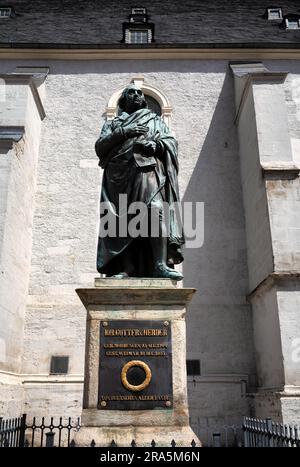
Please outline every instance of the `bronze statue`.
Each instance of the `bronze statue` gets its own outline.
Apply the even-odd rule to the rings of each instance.
[[[164,207],[179,203],[177,143],[166,125],[158,115],[149,110],[144,96],[141,90],[133,85],[129,85],[123,92],[117,104],[122,113],[112,120],[105,123],[95,146],[96,152],[100,160],[99,164],[104,170],[101,195],[101,203],[105,203],[107,213],[116,221],[117,227],[116,233],[108,235],[99,235],[97,258],[97,268],[100,273],[116,277],[163,277],[181,281],[182,275],[173,269],[174,265],[183,262],[181,247],[184,242],[182,227],[171,209],[167,216]],[[146,207],[146,213],[140,222],[159,222],[159,235],[152,235],[148,224],[147,235],[134,236],[128,232],[121,234],[119,223],[125,220],[128,225],[132,217],[129,206],[137,202],[142,202]],[[125,211],[119,200],[126,195]],[[100,225],[104,218],[103,212],[100,216]]]

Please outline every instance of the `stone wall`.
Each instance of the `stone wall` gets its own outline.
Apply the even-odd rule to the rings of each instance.
[[[121,62],[68,62],[30,63],[50,66],[50,73],[46,81],[46,93],[45,108],[47,117],[43,123],[39,160],[30,281],[24,340],[23,373],[32,375],[33,383],[25,383],[27,412],[43,415],[49,405],[54,413],[67,412],[61,394],[69,387],[67,406],[73,415],[76,410],[80,413],[82,384],[71,382],[83,374],[85,330],[85,313],[74,291],[76,287],[93,286],[98,223],[98,205],[101,174],[94,151],[94,144],[103,123],[103,116],[109,96],[138,74],[142,74],[146,82],[164,91],[173,107],[172,128],[179,142],[180,188],[183,201],[204,201],[205,233],[204,246],[187,250],[184,266],[185,286],[197,287],[198,291],[187,316],[188,358],[201,360],[201,377],[194,383],[189,383],[189,397],[193,416],[200,416],[211,417],[211,393],[216,394],[214,421],[237,418],[247,412],[248,402],[239,388],[244,380],[253,385],[255,370],[252,343],[251,310],[245,299],[248,285],[245,231],[240,179],[237,137],[234,122],[233,84],[226,62],[184,61],[179,64],[173,61],[135,63],[131,61]],[[49,391],[50,355],[70,355],[69,376],[56,382]],[[223,379],[234,373],[236,377],[228,384]],[[8,72],[16,63],[7,62]],[[238,392],[228,391],[228,387],[236,387]]]
[[[142,74],[146,83],[156,86],[166,94],[173,108],[172,129],[179,141],[180,189],[183,201],[199,201],[204,203],[204,245],[186,250],[183,268],[185,286],[198,288],[187,315],[187,358],[201,360],[201,375],[188,380],[188,392],[192,427],[203,439],[204,431],[240,421],[242,415],[250,414],[250,398],[246,395],[256,386],[256,366],[254,358],[251,307],[245,296],[273,270],[273,246],[280,263],[280,246],[271,245],[271,233],[278,241],[285,241],[278,230],[283,221],[293,233],[293,213],[297,208],[298,185],[296,179],[283,189],[274,189],[274,204],[284,194],[289,219],[267,217],[269,200],[260,189],[263,179],[253,175],[258,191],[247,191],[247,177],[258,162],[253,151],[253,142],[258,143],[251,106],[246,111],[244,124],[249,143],[240,149],[248,163],[240,175],[239,145],[235,123],[234,83],[226,61],[143,61],[65,61],[33,62],[29,65],[51,66],[46,82],[45,108],[47,116],[42,125],[36,193],[30,280],[26,314],[22,371],[24,378],[26,411],[32,415],[61,414],[80,415],[81,410],[85,331],[85,311],[75,293],[75,288],[92,286],[96,271],[95,266],[98,223],[98,208],[101,174],[94,151],[94,144],[104,120],[103,115],[109,98],[118,88],[126,85],[135,75]],[[288,345],[289,335],[297,336],[298,328],[290,335],[290,322],[296,321],[297,299],[283,291],[276,298],[285,300],[279,312],[277,332],[282,329],[286,336],[283,346]],[[262,335],[258,341],[272,351],[272,335],[265,336],[266,330],[277,324],[272,318],[273,302],[265,297],[267,312],[254,311],[254,328]],[[265,373],[271,384],[280,385],[284,379],[277,378],[277,359],[265,360],[265,349],[255,346],[260,376]],[[66,355],[70,356],[69,375],[62,377],[49,376],[51,355]],[[288,101],[291,91],[287,79],[284,98],[288,105],[287,115],[290,134],[297,140],[297,128],[294,123],[296,104]],[[246,191],[254,225],[245,223],[242,182]],[[10,72],[26,62],[2,62],[3,70]],[[286,61],[281,68],[292,68],[296,79],[300,69]],[[292,385],[294,370],[288,366],[284,375]],[[295,413],[295,405],[286,403],[286,413]],[[257,238],[246,239],[246,226]],[[270,61],[267,66],[275,71],[280,65]],[[291,250],[297,254],[297,235]],[[267,406],[266,397],[260,404]],[[274,355],[281,355],[278,347]]]
[[[237,108],[243,189],[247,235],[249,278],[249,301],[253,306],[253,330],[258,380],[258,391],[256,395],[255,406],[256,416],[260,418],[265,417],[268,411],[270,416],[283,423],[299,422],[300,393],[299,388],[299,321],[298,316],[299,286],[299,242],[298,237],[300,225],[299,210],[299,160],[297,152],[297,128],[295,124],[297,117],[297,101],[290,102],[294,91],[295,76],[288,76],[283,70],[290,70],[296,75],[300,65],[285,63],[280,64],[271,62],[262,70],[262,64],[236,65],[232,67],[235,75],[236,94],[241,96],[236,101]],[[251,131],[253,125],[257,126],[255,132]]]
[[[19,373],[21,366],[24,319],[30,271],[32,232],[37,165],[41,119],[33,89],[29,78],[17,76],[6,77],[2,75],[6,81],[5,91],[6,97],[0,112],[0,132],[2,146],[0,168],[1,189],[0,222],[0,263],[1,267],[0,288],[1,304],[0,333],[0,357],[1,369],[10,372]],[[7,138],[5,147],[2,142]],[[12,136],[4,136],[9,132]],[[13,143],[13,139],[20,140]]]

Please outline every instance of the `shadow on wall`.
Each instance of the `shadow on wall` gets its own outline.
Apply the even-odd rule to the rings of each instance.
[[[234,295],[245,296],[247,292],[248,277],[247,272],[246,243],[238,148],[238,142],[236,128],[234,124],[235,110],[233,81],[229,71],[225,77],[223,85],[213,117],[197,162],[182,201],[204,202],[204,244],[199,248],[185,248],[183,268],[184,278],[184,286],[191,287],[196,287],[202,296],[230,296]],[[199,125],[201,125],[201,109],[199,115]]]

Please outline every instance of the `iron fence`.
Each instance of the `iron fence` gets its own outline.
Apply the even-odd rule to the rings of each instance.
[[[54,422],[54,417],[50,417],[50,422],[46,423],[45,417],[42,417],[40,423],[35,416],[30,423],[25,413],[22,417],[4,420],[0,418],[0,447],[71,447],[72,433],[80,429],[80,420],[79,416],[75,421],[70,416],[67,419],[59,418],[57,423]]]
[[[70,417],[64,420],[61,416],[56,424],[53,417],[50,418],[50,423],[47,424],[43,416],[39,424],[34,416],[31,423],[25,424],[25,438],[24,447],[51,447],[55,446],[60,447],[70,447],[72,439],[72,433],[80,430],[80,416],[74,420]]]
[[[263,420],[254,418],[244,417],[243,421],[244,441],[244,447],[300,447],[299,431],[299,427],[285,425],[273,422],[270,417]]]
[[[29,422],[25,413],[21,417],[8,419],[5,420],[0,417],[0,447],[76,447],[74,439],[74,434],[80,430],[80,416],[75,419],[59,417],[55,423],[54,417],[50,417],[50,424],[43,416],[38,423],[36,416]],[[300,447],[299,427],[295,426],[290,426],[276,423],[269,418],[264,420],[254,418],[244,417],[242,425],[229,425],[223,426],[224,430],[215,431],[210,434],[211,442],[205,445],[217,447],[232,445],[242,447]],[[159,442],[154,440],[149,441],[149,447],[154,447],[159,446]],[[133,439],[129,447],[138,447],[137,441]],[[176,440],[170,440],[170,447],[176,447]],[[96,441],[91,440],[90,447],[97,447]],[[112,440],[110,444],[111,447],[117,447],[116,441]],[[189,446],[196,447],[196,442],[192,440]],[[241,431],[243,434],[243,442],[239,434]]]
[[[28,422],[26,414],[24,414],[20,418],[4,420],[0,419],[0,447],[77,447],[73,437],[76,431],[78,432],[80,428],[80,416],[74,420],[70,417],[64,420],[61,416],[56,424],[53,417],[50,418],[50,423],[47,424],[44,416],[38,424],[37,418],[33,417],[32,422]],[[149,440],[149,446],[154,447],[159,445],[159,441]],[[138,447],[137,442],[133,439],[129,447]],[[170,447],[176,447],[176,440],[170,440]],[[112,447],[119,447],[113,439],[109,446]],[[90,447],[97,447],[96,441],[91,440]],[[193,439],[190,444],[191,447],[196,447],[196,443]]]
[[[0,417],[0,447],[19,447],[24,446],[24,440],[26,421],[26,416],[25,414],[20,417],[4,420]]]

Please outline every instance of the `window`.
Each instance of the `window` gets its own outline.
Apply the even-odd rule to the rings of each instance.
[[[132,8],[131,10],[131,14],[134,15],[146,15],[146,8]]]
[[[200,360],[188,360],[186,361],[187,367],[187,375],[189,376],[200,375]]]
[[[276,7],[269,7],[271,8],[267,8],[267,19],[270,20],[282,20],[282,8]]]
[[[286,29],[299,29],[300,26],[299,19],[285,19],[285,25]]]
[[[69,357],[67,356],[52,356],[51,359],[50,370],[50,374],[67,374],[68,372]]]
[[[146,8],[132,8],[131,10],[131,14],[129,17],[130,22],[139,23],[143,23],[147,22],[148,17]]]
[[[11,17],[12,15],[12,8],[10,7],[0,7],[0,19],[6,19]]]
[[[283,16],[283,22],[282,20],[281,26],[283,29],[290,30],[300,29],[300,15],[290,14]]]
[[[129,30],[129,43],[136,44],[148,43],[149,30]]]
[[[123,37],[122,42],[130,44],[145,44],[150,43],[154,41],[154,24],[149,22],[148,21],[148,16],[146,8],[137,8],[135,7],[131,9],[131,13],[128,18],[128,22],[123,23]]]

